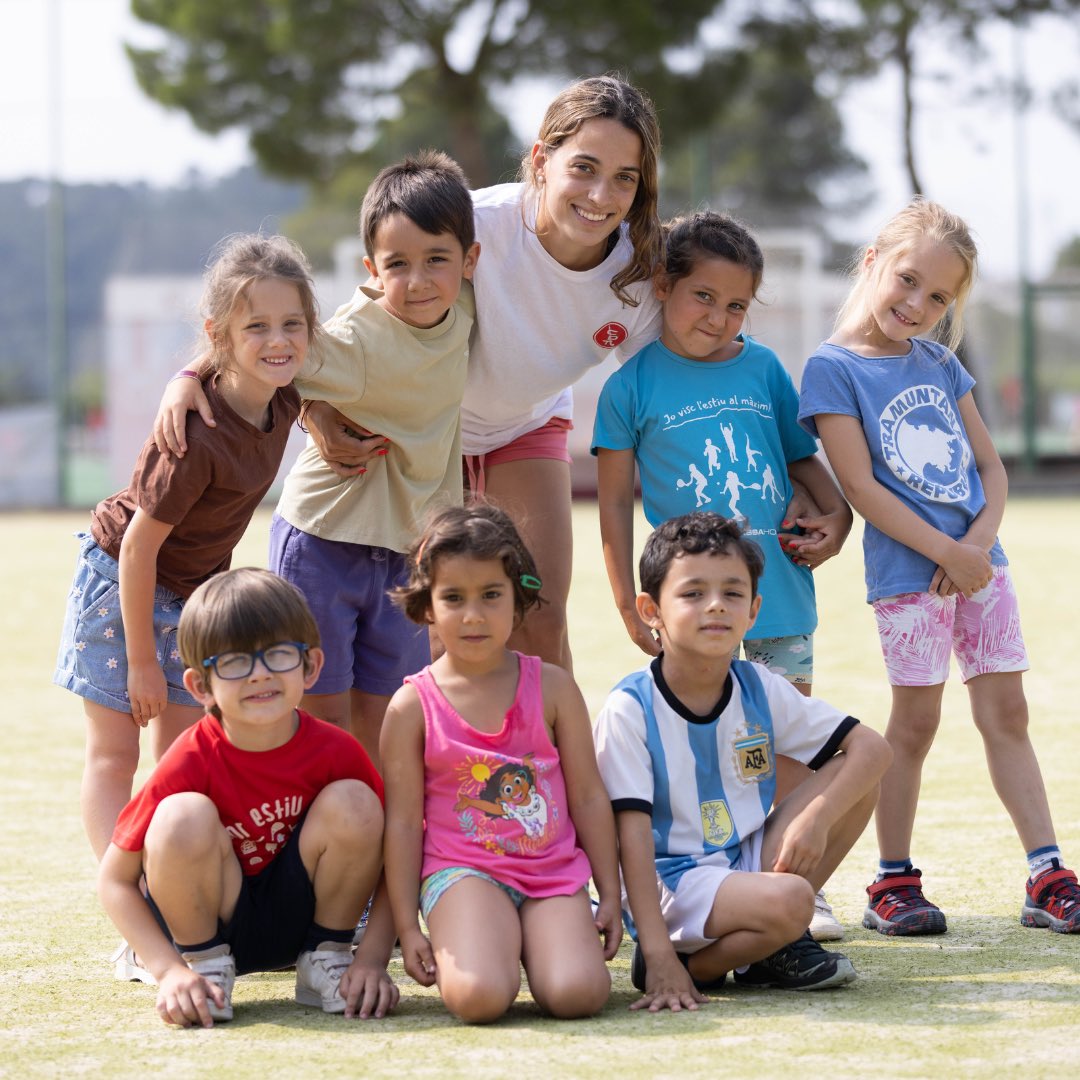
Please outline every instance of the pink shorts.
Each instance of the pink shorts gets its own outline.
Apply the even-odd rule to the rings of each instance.
[[[524,433],[505,445],[483,454],[471,455],[467,454],[463,456],[464,478],[467,489],[476,495],[483,495],[485,490],[485,471],[487,467],[520,460],[535,459],[559,460],[569,464],[572,460],[567,448],[569,431],[574,427],[569,419],[554,416],[542,426]]]
[[[995,566],[991,583],[968,599],[959,593],[946,598],[927,592],[903,594],[879,599],[873,603],[889,681],[893,686],[930,686],[944,683],[948,679],[951,651],[955,652],[964,682],[980,674],[1028,671],[1029,664],[1020,626],[1018,603],[1007,566]]]

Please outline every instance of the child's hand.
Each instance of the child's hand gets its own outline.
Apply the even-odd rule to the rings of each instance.
[[[157,1010],[164,1023],[188,1027],[196,1024],[205,1028],[214,1026],[207,1001],[210,997],[218,1007],[224,1007],[225,999],[222,988],[212,983],[189,968],[186,964],[178,963],[169,970],[159,983],[156,1005]]]
[[[660,646],[652,629],[641,618],[635,608],[620,613],[630,637],[648,656],[656,656],[660,655]]]
[[[819,814],[808,808],[796,815],[784,832],[778,852],[771,870],[778,873],[789,873],[807,877],[819,864],[826,850],[828,839],[828,830],[820,821]]]
[[[336,474],[343,478],[361,475],[367,471],[366,466],[371,460],[388,454],[389,440],[384,436],[357,429],[345,416],[332,406],[324,402],[314,401],[307,405],[303,420],[321,456]]]
[[[400,947],[405,970],[416,982],[423,986],[432,986],[436,980],[436,965],[430,943],[417,925],[400,936]]]
[[[618,901],[601,897],[594,919],[594,923],[604,943],[604,960],[611,960],[617,952],[623,936],[623,928],[621,908]]]
[[[216,424],[208,400],[198,379],[187,377],[178,377],[169,382],[163,395],[154,421],[153,436],[156,447],[161,454],[169,456],[170,452],[182,458],[186,452],[186,426],[188,413],[196,409],[207,426],[214,428]]]
[[[850,508],[846,507],[833,513],[799,517],[793,522],[803,530],[803,535],[782,533],[778,537],[783,548],[791,553],[793,560],[798,564],[805,565],[813,569],[839,553],[851,529],[853,520]],[[790,527],[790,520],[786,520],[781,527]]]
[[[153,717],[160,715],[168,701],[167,681],[161,666],[155,661],[141,663],[129,663],[127,686],[133,721],[139,726],[145,728]]]
[[[947,597],[958,592],[957,587],[948,576],[942,567],[938,567],[936,570],[929,587],[929,592],[934,593],[942,597]]]
[[[358,955],[341,977],[340,992],[346,1002],[345,1017],[365,1019],[372,1017],[380,1019],[395,1008],[399,1000],[399,990],[383,967],[368,963]]]
[[[656,1013],[666,1008],[673,1012],[687,1010],[696,1011],[701,1004],[707,1004],[709,999],[693,985],[693,980],[686,969],[679,961],[672,948],[664,959],[649,964],[646,975],[646,987],[643,997],[629,1005],[631,1012],[646,1009],[651,1013]]]
[[[980,546],[956,541],[950,550],[949,557],[941,562],[940,568],[959,592],[969,597],[989,584],[992,579],[993,571],[988,552]]]

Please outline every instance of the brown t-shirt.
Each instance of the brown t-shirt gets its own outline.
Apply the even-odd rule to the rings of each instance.
[[[234,412],[216,390],[214,377],[202,383],[218,426],[207,429],[197,412],[188,413],[187,432],[188,451],[182,459],[160,455],[151,437],[143,447],[128,488],[100,502],[92,514],[91,532],[99,547],[118,560],[121,541],[137,507],[156,520],[175,526],[158,552],[157,583],[186,599],[200,583],[230,566],[231,553],[278,471],[292,423],[299,412],[300,396],[291,385],[277,391],[270,403],[271,421],[268,431],[261,431]]]

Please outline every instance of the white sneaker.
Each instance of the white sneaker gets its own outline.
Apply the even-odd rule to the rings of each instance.
[[[346,1005],[339,988],[341,978],[352,962],[352,946],[347,943],[324,942],[315,950],[307,950],[299,955],[296,962],[295,1001],[300,1004],[319,1007],[326,1013],[344,1013]]]
[[[122,939],[119,945],[110,957],[110,961],[114,968],[114,977],[119,981],[137,981],[152,986],[157,986],[154,976],[142,965],[131,946]]]
[[[824,895],[823,891],[819,891],[815,896],[814,907],[814,914],[809,926],[810,934],[815,941],[834,941],[841,940],[844,936],[844,928],[835,916],[831,907]]]
[[[215,985],[219,986],[224,994],[224,1005],[220,1007],[209,997],[207,1002],[212,1019],[216,1021],[227,1021],[233,1018],[231,996],[236,976],[235,960],[228,945],[223,944],[207,950],[193,953],[181,953],[182,957],[191,969]]]

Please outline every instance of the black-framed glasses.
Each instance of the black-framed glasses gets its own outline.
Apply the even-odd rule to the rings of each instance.
[[[211,668],[219,678],[227,680],[236,680],[248,677],[254,669],[256,661],[260,659],[269,672],[283,673],[296,669],[302,662],[309,648],[308,644],[291,641],[282,641],[251,652],[238,651],[221,653],[203,660],[201,665],[205,668]]]

